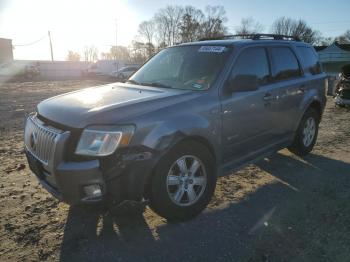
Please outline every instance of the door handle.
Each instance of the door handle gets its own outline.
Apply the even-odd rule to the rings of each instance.
[[[273,97],[271,93],[266,93],[263,98],[264,101],[269,101],[273,99]]]
[[[298,89],[298,93],[302,93],[301,94],[305,93],[305,85],[301,85]]]

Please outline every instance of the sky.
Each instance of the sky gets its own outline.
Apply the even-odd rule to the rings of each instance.
[[[305,20],[315,29],[319,30],[325,38],[338,36],[350,28],[350,0],[219,0],[117,0],[0,0],[0,38],[9,38],[13,40],[15,59],[50,60],[49,40],[47,36],[49,30],[51,34],[55,60],[64,60],[69,50],[82,53],[84,46],[95,45],[101,53],[108,51],[111,45],[115,45],[117,37],[118,45],[128,46],[137,34],[138,26],[142,21],[151,19],[158,9],[171,5],[190,5],[203,10],[208,5],[221,5],[225,8],[228,20],[227,25],[230,33],[234,33],[242,18],[251,17],[262,24],[266,32],[268,32],[274,20],[282,16]]]

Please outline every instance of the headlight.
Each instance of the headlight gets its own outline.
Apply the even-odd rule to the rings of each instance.
[[[130,141],[134,131],[134,127],[132,126],[117,127],[109,126],[91,126],[91,127],[84,129],[76,149],[75,153],[80,155],[95,156],[105,156],[113,154],[118,147],[119,146],[124,146],[128,145]]]

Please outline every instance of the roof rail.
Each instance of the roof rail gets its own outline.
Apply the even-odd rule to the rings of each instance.
[[[258,33],[260,34],[245,34],[227,35],[215,37],[203,38],[198,41],[215,40],[233,39],[238,38],[246,39],[259,40],[266,40],[270,39],[279,40],[300,41],[301,41],[299,37],[295,36],[282,35],[276,34],[262,34]]]

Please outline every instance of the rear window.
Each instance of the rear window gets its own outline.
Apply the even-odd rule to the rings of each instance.
[[[322,73],[321,72],[321,66],[318,60],[317,56],[313,50],[309,47],[297,47],[297,50],[300,57],[302,61],[302,63],[304,67],[305,74],[310,74],[314,75]]]
[[[298,77],[302,74],[301,73],[299,66],[298,61],[296,57],[291,49],[287,47],[274,47],[270,49],[272,59],[274,66],[274,79],[277,80],[285,80]]]

